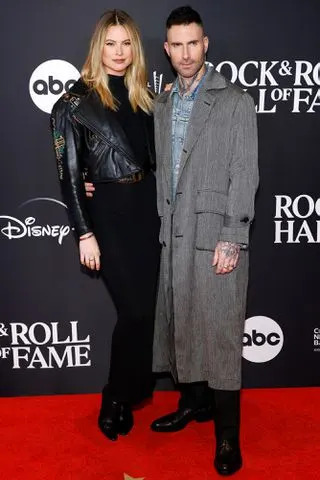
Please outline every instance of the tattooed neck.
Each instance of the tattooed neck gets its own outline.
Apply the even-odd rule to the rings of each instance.
[[[178,74],[179,90],[180,95],[183,96],[187,94],[190,94],[196,87],[205,73],[206,71],[205,64],[203,64],[193,77],[189,78],[185,78]]]

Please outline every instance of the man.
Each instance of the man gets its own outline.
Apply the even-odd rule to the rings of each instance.
[[[154,372],[170,371],[179,385],[181,396],[177,410],[154,421],[151,426],[154,431],[169,432],[183,429],[191,420],[202,421],[215,418],[216,441],[215,467],[220,474],[228,475],[237,471],[242,464],[239,440],[240,410],[241,357],[248,274],[248,235],[254,212],[254,197],[258,182],[256,115],[253,101],[249,95],[229,82],[213,68],[206,66],[205,58],[209,43],[199,14],[190,7],[181,7],[172,11],[167,20],[167,38],[164,47],[178,76],[171,90],[163,93],[157,98],[155,110],[155,128],[157,159],[158,208],[161,219],[160,241],[163,245],[154,344]]]

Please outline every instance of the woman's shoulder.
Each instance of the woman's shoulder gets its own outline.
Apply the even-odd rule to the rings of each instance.
[[[54,106],[52,112],[66,111],[71,110],[79,106],[81,100],[89,94],[90,89],[86,84],[81,77],[80,77],[70,89],[61,96]]]

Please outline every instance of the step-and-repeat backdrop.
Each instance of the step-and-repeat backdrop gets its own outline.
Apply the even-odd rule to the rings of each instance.
[[[99,391],[107,378],[112,330],[116,320],[114,307],[101,281],[81,271],[75,242],[60,193],[49,127],[49,113],[55,101],[78,77],[87,52],[88,43],[97,19],[105,9],[117,7],[128,11],[140,25],[148,59],[150,87],[158,94],[174,77],[162,48],[165,35],[165,20],[170,11],[181,4],[175,1],[119,0],[114,4],[104,0],[31,1],[13,0],[0,6],[2,55],[1,94],[0,284],[0,345],[1,395],[16,395]],[[198,0],[193,6],[201,13],[211,42],[207,60],[230,79],[248,91],[254,98],[258,115],[261,182],[256,204],[256,218],[252,231],[251,254],[251,270],[243,354],[243,382],[245,387],[320,385],[320,300],[318,282],[320,274],[320,173],[319,150],[320,77],[319,34],[320,3],[316,0],[250,0]]]

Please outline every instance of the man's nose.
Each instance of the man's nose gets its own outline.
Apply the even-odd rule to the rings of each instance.
[[[189,47],[188,45],[184,45],[183,48],[183,59],[187,60],[188,58],[189,60]]]

